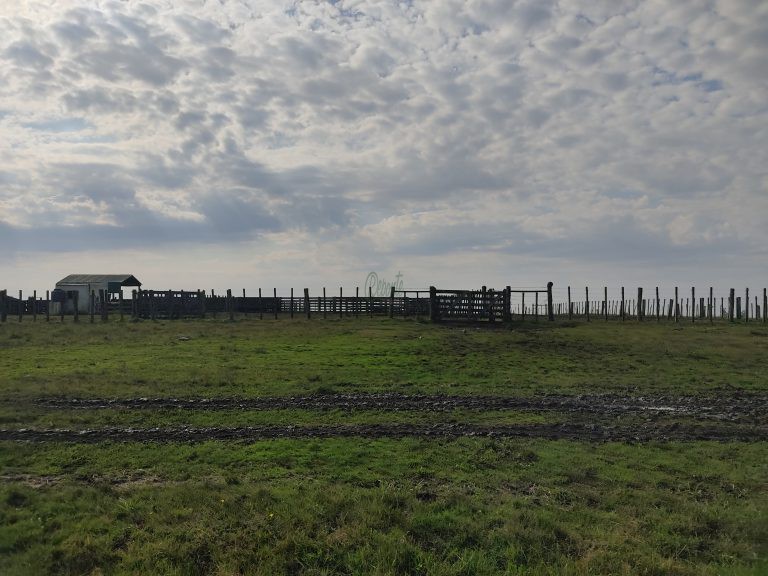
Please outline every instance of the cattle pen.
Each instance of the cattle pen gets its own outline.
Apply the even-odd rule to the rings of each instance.
[[[734,287],[717,295],[712,287],[698,292],[695,286],[682,292],[677,286],[663,294],[657,286],[652,292],[639,287],[631,293],[623,287],[609,291],[608,286],[590,294],[589,286],[576,292],[570,286],[555,291],[550,281],[545,287],[506,287],[499,290],[485,287],[475,290],[440,289],[433,286],[423,290],[397,290],[393,287],[388,296],[374,296],[370,288],[367,295],[359,289],[329,292],[326,288],[314,295],[307,287],[300,292],[291,288],[288,294],[278,294],[278,289],[235,292],[231,289],[218,293],[214,290],[133,290],[127,299],[120,293],[114,298],[102,290],[89,292],[85,306],[76,305],[67,310],[51,301],[51,292],[34,292],[25,298],[22,290],[16,298],[6,290],[0,290],[0,322],[32,320],[86,321],[184,319],[197,318],[230,319],[248,317],[262,319],[376,317],[429,319],[434,322],[466,321],[496,323],[554,320],[602,321],[713,322],[717,321],[768,322],[768,293],[766,288],[752,292],[747,288],[738,296]]]

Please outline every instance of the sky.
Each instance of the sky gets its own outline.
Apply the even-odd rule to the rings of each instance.
[[[154,289],[308,288],[363,286],[370,271],[391,282],[400,275],[406,289],[523,286],[626,286],[765,287],[768,275],[768,1],[731,0],[577,2],[572,0],[308,1],[46,1],[0,0],[0,288],[45,290],[70,273],[130,273]]]

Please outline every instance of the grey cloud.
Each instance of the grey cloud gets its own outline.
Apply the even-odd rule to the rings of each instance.
[[[514,10],[515,21],[524,31],[543,27],[550,19],[552,15],[550,6],[547,5],[551,2],[540,0],[529,0],[516,3]]]
[[[49,47],[49,49],[53,54],[47,54],[37,45],[31,41],[19,40],[9,45],[3,52],[4,57],[10,60],[20,67],[25,68],[30,68],[38,70],[44,70],[50,68],[54,62],[53,58],[56,54],[56,50]]]
[[[78,60],[80,69],[93,74],[105,80],[114,82],[121,78],[128,77],[136,79],[157,87],[168,85],[186,65],[184,61],[164,53],[161,49],[153,45],[141,47],[130,45],[113,46],[107,48],[90,50],[79,55]]]
[[[225,81],[236,74],[234,67],[237,58],[235,52],[228,48],[221,46],[215,46],[206,49],[202,57],[202,61],[200,68],[208,77],[215,81]]]
[[[176,25],[185,33],[189,40],[196,44],[220,43],[231,36],[231,32],[218,26],[217,24],[207,20],[188,15],[185,15],[174,18]]]
[[[206,226],[212,227],[216,234],[222,238],[247,236],[256,232],[275,231],[281,229],[280,223],[270,212],[266,207],[266,196],[257,194],[246,190],[228,190],[222,193],[209,195],[202,198],[197,202],[196,206],[206,217]]]
[[[66,106],[69,110],[90,111],[113,114],[114,113],[128,113],[134,111],[138,103],[138,99],[130,92],[125,90],[108,90],[102,87],[96,87],[88,89],[75,90],[69,93],[65,93],[62,98]]]
[[[195,168],[185,163],[173,163],[166,161],[163,156],[156,154],[148,154],[138,163],[138,167],[134,173],[135,177],[140,180],[159,187],[169,189],[181,189],[191,184],[194,180],[196,171]]]
[[[179,130],[184,130],[190,127],[202,124],[206,119],[206,114],[198,111],[188,111],[190,112],[185,112],[178,115],[176,120],[175,125]]]
[[[97,37],[96,34],[84,21],[65,21],[55,24],[53,27],[54,32],[58,38],[73,48],[79,46],[84,42]],[[77,12],[71,15],[77,16]]]

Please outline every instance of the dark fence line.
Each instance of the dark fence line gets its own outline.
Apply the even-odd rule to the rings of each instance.
[[[429,291],[391,291],[388,297],[361,294],[358,288],[349,296],[340,288],[338,294],[312,295],[307,288],[301,293],[291,291],[289,295],[278,295],[276,289],[256,295],[236,295],[229,289],[224,294],[202,291],[159,291],[145,290],[133,291],[131,299],[93,291],[81,303],[76,292],[68,307],[62,302],[52,302],[48,290],[44,298],[35,292],[25,299],[20,290],[17,298],[0,289],[0,323],[14,318],[21,322],[25,318],[50,320],[52,316],[64,322],[64,316],[71,316],[77,322],[83,314],[92,322],[97,318],[106,322],[109,318],[164,319],[220,317],[234,319],[235,315],[257,316],[261,318],[300,317],[360,317],[364,316],[423,317],[436,321],[475,321],[502,322],[546,319],[615,320],[694,322],[722,320],[748,322],[753,321],[768,322],[768,294],[765,288],[750,298],[749,288],[737,297],[735,289],[730,289],[726,296],[715,294],[713,289],[698,294],[694,286],[684,297],[677,286],[673,295],[662,297],[657,287],[648,298],[643,288],[637,288],[636,297],[627,298],[627,291],[622,286],[619,298],[609,298],[607,286],[593,297],[585,287],[583,299],[573,299],[571,287],[567,287],[567,298],[554,300],[553,286],[550,282],[546,288],[514,289],[508,286],[501,290],[483,287],[479,290],[448,290],[431,287]]]
[[[768,290],[764,287],[761,294],[753,294],[751,299],[749,287],[744,290],[744,297],[736,295],[736,289],[730,288],[726,295],[717,295],[712,287],[698,293],[695,286],[683,293],[678,287],[674,287],[674,294],[662,296],[657,286],[649,295],[642,287],[638,287],[633,297],[628,297],[628,292],[621,286],[619,298],[609,298],[608,288],[604,287],[598,294],[590,297],[589,289],[585,287],[583,299],[573,299],[571,287],[567,287],[567,295],[566,300],[554,302],[554,316],[558,318],[583,319],[588,321],[616,319],[622,321],[633,320],[637,321],[712,322],[719,320],[768,323]],[[520,309],[521,304],[513,304],[513,312]]]

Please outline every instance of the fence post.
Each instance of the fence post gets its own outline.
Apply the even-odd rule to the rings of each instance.
[[[246,296],[246,290],[244,287],[242,290],[242,300],[241,313],[242,313],[247,317]]]
[[[674,319],[675,323],[679,323],[679,316],[678,295],[678,288],[676,285],[675,289],[675,293],[674,312]]]
[[[174,316],[174,305],[172,292],[169,288],[169,290],[165,291],[166,311],[167,317],[170,321]]]
[[[713,316],[714,312],[713,310],[714,306],[713,287],[710,287],[709,292],[709,300],[708,311],[710,324],[714,323],[713,322]]]
[[[511,322],[511,287],[506,285],[503,295],[503,303],[504,309],[503,322]],[[418,299],[418,293],[417,295],[417,301]]]
[[[638,286],[637,299],[637,308],[636,312],[638,321],[643,321],[643,288]]]
[[[553,287],[553,282],[549,281],[547,285],[547,295],[548,317],[549,321],[554,321],[553,297],[552,291]]]
[[[768,321],[768,290],[764,287],[763,294],[763,306],[762,315],[763,323],[767,323]]]
[[[2,290],[0,293],[0,322],[5,323],[7,319],[7,290]]]
[[[521,322],[525,322],[525,293],[524,290],[521,294]],[[569,306],[570,304],[570,286],[569,288]]]
[[[395,289],[395,285],[391,287],[390,298],[390,318],[393,318],[394,314]]]
[[[263,318],[263,305],[262,294],[262,290],[260,287],[258,290],[258,297],[259,315],[259,319],[262,320]]]
[[[603,303],[604,313],[604,318],[607,323],[609,315],[608,306],[608,292],[607,287],[608,286],[604,287],[604,299]]]
[[[199,318],[205,318],[205,298],[203,292],[199,289],[197,289],[196,294],[198,309],[198,314]]]
[[[429,291],[430,297],[430,317],[431,321],[436,322],[440,320],[440,312],[437,299],[436,290],[435,286],[430,286]]]
[[[105,320],[104,312],[105,308],[105,290],[103,289],[99,289],[98,294],[100,306],[100,313],[101,321],[104,322]]]
[[[656,298],[656,317],[658,323],[660,320],[660,304],[659,293],[659,289],[657,286],[655,290]]]
[[[369,312],[369,317],[371,317],[372,318],[374,313],[373,308],[372,288],[373,287],[369,286],[368,302]]]
[[[621,288],[621,295],[620,312],[621,320],[624,321],[626,317],[625,293],[625,291],[623,285]]]
[[[695,287],[691,286],[691,322],[695,324],[695,311],[696,307],[695,294]]]
[[[309,289],[308,288],[304,288],[304,304],[305,308],[306,318],[309,319],[311,318],[310,305]]]
[[[754,315],[755,320],[759,321],[760,317],[760,307],[757,294],[756,294],[754,298],[755,298],[755,317]]]
[[[18,306],[17,307],[18,321],[20,324],[23,320],[23,294],[22,290],[19,290]]]
[[[728,310],[728,317],[731,322],[735,319],[734,315],[735,299],[735,289],[731,288],[729,293]]]
[[[36,322],[37,312],[37,303],[36,290],[34,290],[33,293],[32,304],[33,322]]]
[[[326,291],[326,287],[323,287],[323,318],[326,319],[327,317],[327,302]]]
[[[585,287],[585,299],[586,297],[585,304],[586,319],[588,323],[590,320],[590,311],[589,292],[588,287]]]
[[[278,301],[276,288],[277,287],[273,288],[273,305],[274,319],[278,319]]]
[[[568,308],[568,312],[569,320],[572,320],[573,312],[573,308],[571,298],[571,288],[569,285],[567,288]]]
[[[745,306],[745,322],[749,322],[750,309],[749,288],[746,289]]]
[[[234,306],[234,302],[231,289],[227,289],[227,306],[229,314],[229,320],[234,322],[235,311]]]
[[[343,287],[340,286],[340,290],[339,295],[340,293],[339,300],[339,319],[343,318]]]
[[[290,318],[293,319],[294,315],[294,290],[292,287],[290,290],[290,298],[289,302],[290,306]]]
[[[155,321],[157,316],[157,302],[155,296],[155,291],[150,289],[149,294],[149,298],[150,316],[153,321]]]
[[[355,298],[354,315],[356,319],[359,315],[359,287],[356,287],[356,294]]]

